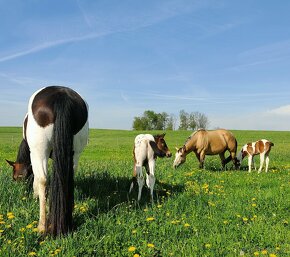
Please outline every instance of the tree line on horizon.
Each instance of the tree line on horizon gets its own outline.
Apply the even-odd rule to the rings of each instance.
[[[138,117],[134,117],[133,124],[132,126],[134,130],[177,130],[175,129],[182,130],[195,130],[203,128],[207,129],[209,125],[209,120],[207,116],[203,113],[197,111],[189,113],[183,110],[180,111],[178,117],[173,114],[169,114],[165,112],[157,113],[151,110],[145,110],[142,116]],[[178,128],[176,127],[178,123]]]

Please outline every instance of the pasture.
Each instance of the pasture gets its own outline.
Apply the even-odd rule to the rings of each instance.
[[[66,237],[54,239],[39,235],[36,230],[39,212],[39,202],[33,198],[29,183],[17,183],[12,180],[12,171],[4,159],[15,160],[22,133],[21,128],[0,128],[0,256],[154,256],[290,256],[290,132],[252,131],[232,131],[238,140],[238,151],[243,144],[263,138],[269,139],[275,144],[270,154],[269,172],[258,174],[254,170],[251,174],[246,171],[247,160],[243,160],[242,171],[231,170],[233,164],[229,162],[227,171],[221,171],[219,156],[206,156],[204,171],[198,168],[198,162],[193,154],[189,154],[185,163],[175,171],[172,167],[176,147],[182,146],[191,132],[187,131],[168,131],[165,137],[168,146],[173,154],[171,158],[158,159],[156,163],[156,183],[154,192],[155,202],[151,204],[148,190],[144,188],[140,204],[136,202],[137,190],[128,195],[133,168],[132,149],[134,138],[140,132],[132,131],[104,130],[90,130],[89,143],[80,159],[79,169],[75,176],[74,232]],[[257,155],[256,163],[259,168],[259,159]]]

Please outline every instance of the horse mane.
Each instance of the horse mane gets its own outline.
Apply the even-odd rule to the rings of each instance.
[[[189,141],[190,141],[194,135],[195,136],[198,132],[203,131],[207,131],[203,128],[201,128],[197,130],[192,133],[186,140],[184,144],[185,146],[188,142]]]
[[[19,163],[27,164],[31,164],[30,153],[29,145],[28,144],[26,140],[24,139],[23,139],[20,144],[18,151],[16,162]]]

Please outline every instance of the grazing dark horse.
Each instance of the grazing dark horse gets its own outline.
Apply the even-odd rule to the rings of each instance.
[[[196,131],[188,138],[183,147],[177,149],[176,156],[174,162],[173,167],[176,168],[180,165],[186,161],[186,157],[190,152],[194,152],[200,164],[199,167],[203,168],[204,166],[205,155],[215,155],[219,154],[222,164],[223,169],[226,164],[232,160],[237,169],[237,158],[236,160],[237,143],[236,139],[232,133],[226,130],[222,129],[211,131],[201,129]],[[226,150],[230,152],[230,156],[227,158],[225,158],[225,154]]]
[[[133,155],[134,159],[134,166],[133,177],[129,193],[131,192],[136,181],[137,180],[139,190],[138,193],[138,202],[141,198],[142,189],[144,184],[144,179],[142,169],[143,165],[146,170],[146,183],[150,191],[151,198],[153,201],[153,191],[155,183],[155,173],[154,175],[155,167],[155,162],[158,157],[171,157],[172,155],[164,139],[165,134],[159,135],[154,136],[150,134],[141,134],[136,137],[134,143]]]
[[[23,125],[23,139],[20,145],[16,162],[7,161],[13,166],[13,178],[16,180],[27,177],[32,171],[34,175],[34,180],[33,185],[34,195],[39,197],[40,207],[40,214],[38,228],[40,232],[48,231],[54,236],[66,234],[71,231],[73,226],[72,215],[74,204],[74,170],[76,170],[80,155],[88,141],[88,106],[78,93],[67,87],[51,86],[39,90],[32,95],[29,101],[28,112]],[[53,162],[53,171],[50,183],[50,196],[48,221],[46,218],[46,189],[48,166],[48,160],[51,155]]]

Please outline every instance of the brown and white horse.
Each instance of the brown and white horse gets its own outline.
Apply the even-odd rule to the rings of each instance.
[[[201,129],[192,133],[192,134],[181,148],[176,148],[177,152],[176,153],[174,162],[173,167],[176,168],[186,161],[186,157],[190,152],[194,152],[196,156],[199,161],[199,167],[203,168],[204,166],[205,155],[215,155],[219,154],[222,164],[223,169],[226,164],[232,160],[237,169],[237,161],[236,157],[237,143],[236,139],[233,134],[229,131],[222,129],[209,131]],[[227,158],[225,158],[225,154],[226,150],[230,152],[230,156]]]
[[[71,231],[73,226],[72,215],[74,204],[74,171],[76,169],[80,155],[88,141],[88,106],[81,96],[70,88],[57,86],[50,86],[39,90],[32,95],[29,101],[28,112],[23,125],[23,139],[20,145],[16,162],[7,161],[13,168],[13,177],[16,181],[21,178],[26,177],[33,171],[34,179],[33,185],[34,195],[39,197],[40,207],[40,214],[38,228],[40,232],[48,231],[54,236],[65,234]],[[51,155],[53,162],[53,171],[50,183],[49,217],[46,220],[46,190],[48,167],[48,160]]]
[[[164,139],[165,134],[159,135],[154,136],[150,134],[141,134],[136,136],[134,143],[133,153],[134,161],[134,168],[132,182],[130,188],[129,193],[132,191],[133,187],[137,180],[139,190],[138,193],[138,202],[141,198],[142,189],[144,185],[144,179],[142,169],[143,165],[146,170],[146,184],[150,190],[151,200],[153,200],[153,191],[155,183],[155,162],[158,157],[171,157],[172,155]]]
[[[271,150],[271,147],[275,145],[274,144],[268,140],[264,139],[254,142],[246,144],[242,147],[240,152],[238,153],[237,158],[239,162],[239,166],[240,166],[243,159],[247,156],[248,156],[248,171],[251,172],[252,164],[253,164],[255,169],[256,169],[254,161],[254,156],[259,154],[260,156],[260,166],[258,172],[259,173],[261,172],[263,167],[264,161],[266,162],[266,166],[265,170],[266,172],[268,171],[269,161],[269,154]]]

